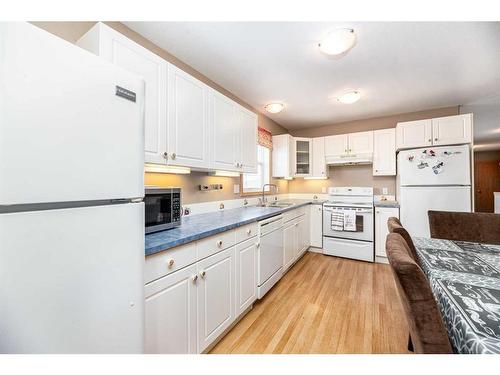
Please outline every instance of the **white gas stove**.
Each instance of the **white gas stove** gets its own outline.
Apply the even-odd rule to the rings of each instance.
[[[323,204],[323,254],[373,262],[374,260],[374,225],[373,202],[373,187],[333,187],[328,189],[330,199]]]

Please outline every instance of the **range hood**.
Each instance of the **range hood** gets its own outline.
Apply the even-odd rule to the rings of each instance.
[[[348,154],[332,156],[325,156],[327,166],[328,165],[352,165],[369,164],[373,164],[373,153],[359,153],[357,154]]]

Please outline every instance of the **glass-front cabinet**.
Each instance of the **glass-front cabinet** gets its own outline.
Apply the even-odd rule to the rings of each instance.
[[[312,171],[312,138],[294,138],[295,144],[295,177],[306,177],[311,175]]]

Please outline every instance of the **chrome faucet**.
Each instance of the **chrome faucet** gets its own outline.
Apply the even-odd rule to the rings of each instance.
[[[267,201],[265,197],[265,187],[268,186],[270,186],[268,187],[274,186],[275,190],[277,191],[278,188],[277,187],[275,184],[264,184],[262,188],[262,200],[261,205],[264,206],[265,206]]]

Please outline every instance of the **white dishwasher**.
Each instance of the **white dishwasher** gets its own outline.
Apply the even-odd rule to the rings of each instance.
[[[258,299],[261,299],[281,278],[283,274],[283,222],[282,215],[279,215],[259,222],[259,234],[258,257]]]

